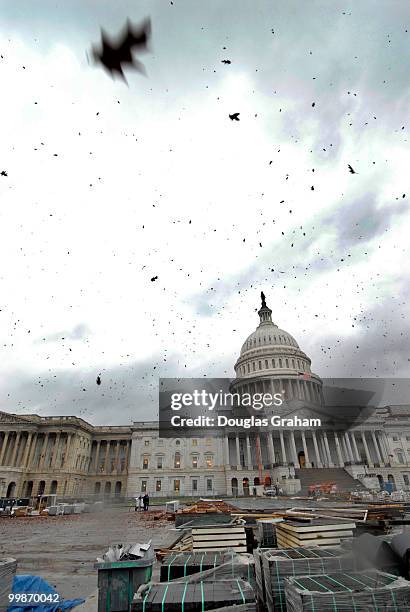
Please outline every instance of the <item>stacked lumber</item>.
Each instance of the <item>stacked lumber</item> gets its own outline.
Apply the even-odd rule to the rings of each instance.
[[[317,545],[320,546],[336,546],[341,544],[342,540],[353,537],[353,531],[356,526],[355,522],[344,522],[339,520],[327,519],[312,519],[304,522],[298,521],[285,521],[276,525],[276,531],[277,543],[279,548],[288,548]]]
[[[298,578],[289,578],[284,581],[286,603],[288,612],[311,612],[319,610],[323,612],[327,611],[338,612],[350,610],[354,610],[358,612],[390,610],[403,611],[410,609],[410,583],[403,578],[374,570],[364,572],[334,573],[326,575],[308,576],[298,576]]]
[[[229,524],[214,526],[210,525],[198,526],[192,529],[192,547],[193,551],[212,551],[214,552],[226,550],[233,550],[236,552],[247,552],[247,546],[246,534],[244,526],[238,525]]]
[[[250,585],[240,579],[217,582],[206,582],[192,583],[186,582],[154,583],[149,584],[138,592],[138,600],[134,599],[131,608],[131,612],[172,612],[208,610],[215,610],[229,606],[244,605],[254,603],[254,593]]]
[[[342,520],[350,519],[356,522],[365,522],[368,515],[368,509],[366,508],[311,508],[304,508],[294,507],[286,511],[287,516],[291,516],[303,518],[338,518]]]
[[[17,561],[12,558],[0,558],[0,610],[7,610],[10,603],[8,597],[11,592],[12,594],[12,587],[13,581],[16,571],[17,565]]]
[[[200,500],[192,504],[183,509],[177,510],[177,514],[195,514],[218,513],[228,513],[237,512],[238,508],[232,505],[221,500]]]
[[[275,550],[267,551],[262,554],[263,571],[265,590],[265,604],[270,612],[286,612],[286,605],[284,582],[285,578],[292,576],[314,575],[340,571],[356,570],[356,563],[354,558],[345,554],[340,548],[328,548],[312,547],[310,548],[293,548],[286,550]],[[259,599],[261,594],[257,593]]]

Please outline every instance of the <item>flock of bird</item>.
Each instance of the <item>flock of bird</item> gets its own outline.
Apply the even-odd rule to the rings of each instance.
[[[143,63],[139,58],[140,54],[149,52],[152,33],[151,19],[147,18],[138,24],[132,23],[128,18],[119,35],[114,36],[101,29],[101,40],[99,44],[94,44],[86,56],[103,69],[114,79],[119,78],[127,84],[126,71],[133,70],[147,77],[147,72]],[[142,388],[148,389],[155,402],[158,373],[165,371],[165,366],[170,360],[168,354],[164,351],[164,355],[144,369],[138,371]],[[104,393],[109,390],[113,396],[118,392],[116,401],[122,401],[127,392],[126,384],[117,384],[108,373],[103,370],[94,378],[96,386]],[[285,271],[271,268],[272,272],[291,276],[300,273],[306,276],[312,263],[308,263],[305,270],[297,270],[294,266]],[[249,293],[257,295],[260,288],[255,286],[251,283],[247,286],[241,286],[238,282],[237,293],[244,297]],[[241,121],[241,112],[232,108],[233,112],[228,114],[226,121],[236,123]],[[189,367],[181,361],[177,364],[172,364],[174,376],[177,372],[176,365],[182,374],[189,371]],[[353,165],[346,160],[345,164],[348,174],[355,175],[360,174]],[[319,348],[323,354],[330,355],[334,347],[323,346]],[[161,275],[156,273],[148,276],[148,280],[153,283],[157,283]],[[306,236],[306,228],[301,226],[293,230],[293,234],[299,232],[301,236]],[[218,364],[209,362],[203,367],[211,366],[211,370],[216,375]],[[220,62],[225,66],[232,66],[232,59],[224,58]],[[5,179],[9,179],[9,170],[2,169],[0,175]],[[82,407],[78,413],[85,415],[90,415],[90,410]],[[213,286],[207,291],[211,297],[218,291]],[[39,380],[39,385],[43,388],[47,375]],[[231,375],[232,371],[224,368],[223,375]],[[81,384],[81,390],[85,393],[89,389]],[[316,108],[316,103],[308,101],[312,108]],[[240,130],[241,126],[234,126],[232,131]],[[359,163],[358,171],[365,172]],[[309,186],[311,191],[315,190],[314,184]],[[286,201],[280,200],[280,205],[284,205]],[[220,311],[224,310],[226,306],[220,306]],[[176,333],[171,330],[170,338]],[[360,314],[365,315],[364,309]],[[258,246],[262,248],[262,241]],[[289,244],[293,248],[293,241]],[[288,180],[287,174],[284,180]],[[352,179],[353,182],[360,179]],[[189,333],[196,331],[192,329]]]

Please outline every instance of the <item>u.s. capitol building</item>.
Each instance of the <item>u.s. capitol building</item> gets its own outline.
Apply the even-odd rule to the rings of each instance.
[[[312,482],[336,481],[340,488],[353,489],[358,482],[367,487],[381,486],[389,481],[398,489],[410,490],[410,405],[391,405],[373,410],[367,418],[356,422],[351,427],[340,430],[332,426],[307,429],[272,428],[256,433],[239,430],[221,437],[159,438],[157,422],[136,422],[129,426],[94,426],[75,416],[41,417],[37,415],[20,415],[0,412],[0,497],[25,496],[54,493],[63,496],[136,496],[143,492],[160,497],[230,495],[252,495],[260,493],[262,486],[279,483],[285,493],[296,493]],[[244,342],[235,365],[235,377],[231,389],[240,392],[284,392],[287,400],[314,406],[323,406],[323,387],[321,378],[311,370],[311,361],[291,335],[272,322],[272,312],[263,300],[259,313],[260,323]]]

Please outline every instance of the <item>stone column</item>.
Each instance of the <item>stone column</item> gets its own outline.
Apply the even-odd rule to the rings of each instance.
[[[313,429],[312,432],[312,436],[315,453],[317,466],[319,468],[323,467],[322,466],[322,464],[319,451],[318,445],[316,437],[316,433]]]
[[[10,432],[8,431],[6,431],[2,446],[0,457],[0,465],[2,465],[4,460],[5,460],[6,448],[7,448],[8,440]]]
[[[15,466],[17,454],[18,452],[21,433],[19,430],[17,433],[16,431],[16,437],[14,443],[14,447],[11,458],[10,464],[11,466]]]
[[[131,444],[131,440],[127,440],[126,448],[125,452],[124,461],[124,472],[128,472],[129,457]]]
[[[56,436],[55,441],[51,463],[51,468],[56,468],[59,448],[60,442],[60,432],[57,432]]]
[[[331,454],[327,437],[327,434],[324,430],[323,434],[326,451],[326,452],[328,456],[328,466],[330,467],[334,467],[332,460]]]
[[[350,433],[353,446],[356,458],[356,461],[361,462],[361,458],[358,449],[354,431],[351,431]]]
[[[41,450],[39,464],[38,469],[42,471],[44,464],[47,452],[48,441],[49,437],[49,433],[45,433],[42,448]]]
[[[22,460],[21,465],[24,468],[26,468],[28,459],[29,453],[30,448],[33,435],[33,432],[28,432],[26,443]]]
[[[382,455],[384,458],[384,463],[389,463],[390,461],[389,454],[383,438],[383,434],[379,432],[378,431],[377,436],[377,437],[381,451],[382,451]]]
[[[229,443],[229,438],[227,434],[224,438],[225,454],[225,464],[226,464],[228,469],[230,469],[230,462]]]
[[[65,456],[64,465],[63,467],[69,469],[70,463],[70,454],[73,435],[72,433],[68,433],[67,435],[67,439],[65,452]]]
[[[344,467],[344,463],[342,453],[341,451],[339,439],[336,430],[334,433],[335,442],[337,453],[338,458],[339,462],[339,467]]]
[[[235,436],[236,450],[236,456],[237,462],[236,460],[237,470],[241,470],[240,447],[239,437],[238,435]]]
[[[273,442],[272,435],[271,431],[266,434],[267,439],[268,453],[269,459],[269,463],[272,464],[275,462],[275,456]]]
[[[38,433],[36,432],[33,437],[34,438],[32,442],[31,449],[30,448],[27,464],[27,469],[29,469],[29,470],[33,468],[33,465],[35,453],[37,446],[38,437]]]
[[[279,432],[280,436],[280,440],[282,456],[282,462],[287,463],[286,449],[285,446],[283,430],[280,430]]]
[[[302,429],[301,432],[301,434],[303,447],[305,458],[305,466],[308,468],[312,467],[311,466],[309,458],[307,446],[306,442],[305,433]]]
[[[290,432],[290,434],[291,448],[293,456],[294,466],[297,467],[298,467],[298,458],[297,454],[295,441],[294,432],[292,429]]]
[[[344,435],[345,442],[348,454],[349,460],[351,462],[355,461],[354,460],[352,449],[351,447],[349,438],[347,432],[345,432]]]
[[[99,458],[100,450],[100,446],[101,442],[99,439],[96,443],[96,449],[94,461],[94,472],[97,473],[98,473]]]
[[[250,471],[252,468],[252,464],[251,449],[249,436],[247,433],[246,437],[246,441],[247,459],[247,467]],[[227,462],[229,465],[229,452],[228,455],[228,462]]]
[[[117,473],[119,472],[119,468],[118,461],[119,463],[120,444],[121,440],[117,440],[116,442],[116,446],[114,462],[114,469],[113,471]]]
[[[378,461],[380,466],[383,464],[382,458],[378,447],[376,437],[374,429],[373,431],[372,429],[371,434],[372,438]]]
[[[369,466],[372,467],[373,467],[372,459],[371,458],[368,447],[364,431],[361,431],[361,436],[364,447],[367,460]]]
[[[110,449],[110,441],[106,439],[105,461],[104,459],[104,473],[107,474],[108,472],[108,464]]]

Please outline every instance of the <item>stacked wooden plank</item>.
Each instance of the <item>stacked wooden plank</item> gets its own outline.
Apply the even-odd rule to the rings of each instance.
[[[382,611],[392,610],[401,611],[410,610],[410,583],[403,578],[374,570],[363,572],[341,572],[324,575],[308,576],[301,576],[285,579],[285,598],[288,612],[310,612],[319,611],[345,612],[349,610],[362,611]]]
[[[341,571],[356,570],[356,563],[354,558],[345,554],[341,548],[323,548],[317,547],[303,548],[291,548],[287,550],[275,550],[267,551],[262,554],[263,571],[265,590],[265,604],[270,612],[286,612],[286,603],[284,587],[284,579],[291,576],[311,575]]]
[[[282,522],[277,525],[276,530],[277,543],[279,548],[286,548],[317,545],[320,546],[335,546],[340,545],[343,539],[349,538],[353,538],[353,531],[357,525],[351,521],[347,522],[328,518],[329,519],[312,519],[304,521],[299,521],[295,520]]]
[[[192,547],[193,551],[210,551],[214,552],[226,550],[233,550],[236,552],[247,552],[245,527],[238,525],[228,524],[226,525],[209,526],[211,525],[198,526],[192,529],[192,538],[193,542]]]
[[[0,610],[7,610],[10,603],[8,597],[12,592],[12,587],[13,581],[16,571],[17,565],[17,561],[12,558],[0,558]]]
[[[133,602],[131,608],[132,612],[182,612],[195,612],[203,610],[214,610],[228,606],[249,604],[254,602],[254,591],[249,585],[241,579],[216,582],[206,582],[192,583],[188,582],[152,583],[139,593],[139,599]]]

